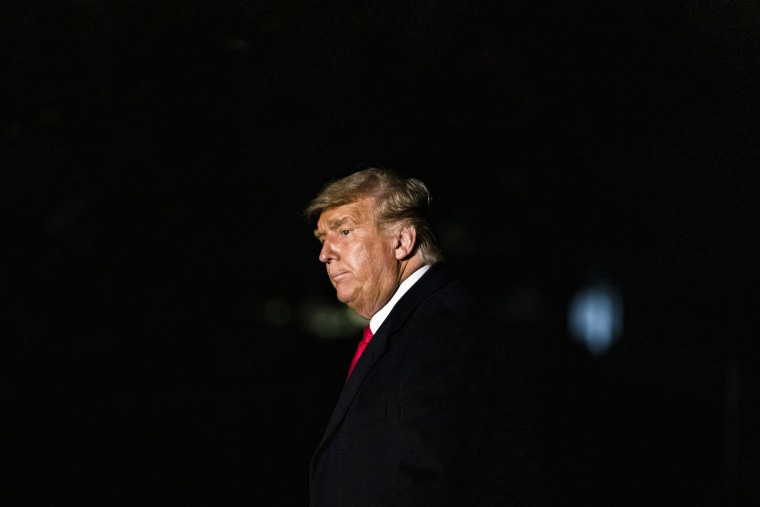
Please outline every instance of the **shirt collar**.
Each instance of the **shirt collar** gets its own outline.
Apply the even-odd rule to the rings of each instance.
[[[397,302],[422,276],[430,267],[430,265],[424,265],[415,271],[405,280],[401,284],[389,302],[371,317],[369,325],[373,335],[387,317]]]

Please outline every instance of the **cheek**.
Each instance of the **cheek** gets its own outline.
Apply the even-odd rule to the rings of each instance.
[[[392,262],[394,259],[393,251],[386,242],[382,241],[377,241],[375,244],[373,249],[370,254],[372,262],[379,267],[381,266],[385,266]]]
[[[365,280],[368,276],[368,275],[372,270],[372,266],[374,262],[373,255],[365,249],[358,249],[352,254],[350,262],[358,279]]]
[[[348,262],[356,269],[360,269],[368,262],[372,260],[371,251],[367,248],[365,244],[356,242],[352,244],[345,249],[343,255],[344,261]]]
[[[350,248],[343,257],[344,261],[351,266],[356,276],[363,281],[372,280],[372,274],[380,271],[392,261],[392,253],[384,242],[379,240],[370,243],[364,242],[357,243]]]

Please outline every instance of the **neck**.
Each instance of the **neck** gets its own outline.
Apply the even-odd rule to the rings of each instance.
[[[399,272],[399,284],[406,280],[409,276],[420,268],[425,265],[418,253],[415,254],[415,255],[404,261],[401,264]]]

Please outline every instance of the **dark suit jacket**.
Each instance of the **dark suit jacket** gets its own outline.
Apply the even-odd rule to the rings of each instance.
[[[445,265],[433,265],[398,302],[373,337],[342,390],[321,442],[313,456],[310,471],[310,506],[316,507],[405,506],[458,506],[476,505],[473,495],[480,478],[494,473],[482,471],[484,466],[493,467],[482,459],[491,441],[495,387],[492,344],[496,324],[482,304],[461,283],[452,280]],[[491,498],[481,491],[478,498]]]

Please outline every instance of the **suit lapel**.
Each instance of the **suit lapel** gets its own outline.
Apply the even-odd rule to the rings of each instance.
[[[351,374],[347,379],[338,399],[325,433],[326,436],[336,429],[355,397],[366,377],[374,365],[380,358],[387,348],[387,343],[388,337],[387,328],[383,329],[386,326],[382,326],[371,340]]]

